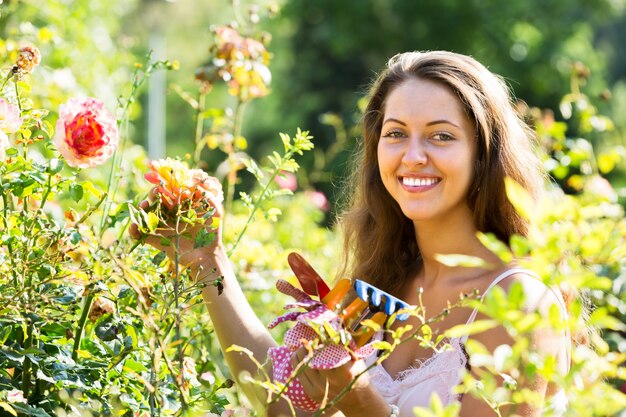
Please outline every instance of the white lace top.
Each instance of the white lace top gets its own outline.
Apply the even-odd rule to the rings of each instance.
[[[432,394],[437,393],[443,405],[447,405],[456,399],[461,399],[452,391],[461,381],[462,370],[468,366],[468,358],[464,346],[468,336],[460,338],[453,338],[448,340],[449,348],[435,353],[429,358],[422,361],[417,361],[414,365],[403,371],[394,379],[390,376],[382,365],[377,365],[369,370],[370,380],[385,399],[399,408],[401,417],[413,416],[412,409],[417,406],[428,408]],[[548,400],[547,407],[551,408],[554,415],[559,415],[563,413],[567,405],[567,398],[564,391],[560,391]],[[481,301],[490,289],[506,278],[516,273],[522,273],[536,277],[532,272],[519,268],[514,268],[506,271],[494,279],[482,296]],[[567,318],[567,311],[561,296],[553,289],[549,288],[555,294],[564,318]],[[470,324],[474,321],[478,311],[475,309],[470,316],[467,323]],[[366,362],[368,367],[376,361],[376,355],[371,355]],[[567,352],[567,362],[569,365],[569,346]]]

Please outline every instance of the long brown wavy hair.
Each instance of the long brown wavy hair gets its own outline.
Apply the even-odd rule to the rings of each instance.
[[[341,275],[362,279],[392,294],[398,294],[408,277],[421,267],[421,258],[412,221],[403,214],[399,206],[386,190],[380,177],[377,152],[384,114],[386,99],[391,91],[406,80],[416,78],[437,82],[449,88],[456,94],[476,126],[477,158],[474,167],[474,176],[467,195],[467,203],[473,212],[475,225],[479,231],[495,234],[501,241],[508,242],[512,234],[527,235],[529,224],[514,208],[507,198],[505,190],[505,177],[509,177],[519,183],[533,196],[537,196],[542,187],[543,177],[538,158],[534,150],[534,134],[516,113],[506,82],[471,57],[444,51],[402,53],[391,58],[386,68],[373,83],[368,96],[369,100],[363,119],[363,138],[359,144],[347,190],[347,209],[338,217],[344,234],[344,257]]]

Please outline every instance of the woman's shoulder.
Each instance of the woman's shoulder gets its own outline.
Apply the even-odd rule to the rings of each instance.
[[[547,314],[554,304],[564,313],[565,311],[565,303],[562,294],[555,286],[546,284],[538,274],[528,269],[513,265],[505,268],[493,281],[493,286],[498,286],[508,293],[515,288],[523,293],[523,303],[521,307],[527,312],[538,312],[542,314]]]

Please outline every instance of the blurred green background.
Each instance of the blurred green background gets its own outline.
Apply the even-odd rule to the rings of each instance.
[[[593,99],[600,112],[613,120],[616,129],[602,133],[602,143],[593,143],[598,150],[626,142],[626,0],[444,0],[440,1],[380,0],[337,1],[333,0],[226,1],[222,0],[64,0],[4,1],[9,7],[21,5],[20,22],[5,13],[0,24],[25,38],[38,36],[51,82],[63,82],[69,95],[79,85],[112,104],[127,85],[123,84],[135,62],[142,62],[147,50],[154,49],[154,57],[180,61],[180,71],[163,72],[151,80],[152,97],[166,97],[148,106],[149,89],[143,89],[139,106],[135,106],[132,140],[147,146],[151,157],[183,155],[194,152],[195,112],[181,96],[196,97],[200,84],[194,80],[194,71],[207,60],[212,42],[211,26],[238,22],[239,26],[253,25],[257,34],[263,29],[271,53],[272,95],[247,103],[242,134],[248,142],[247,153],[257,158],[280,145],[277,132],[294,132],[296,127],[311,130],[317,150],[304,156],[299,180],[300,186],[321,190],[334,202],[352,148],[358,135],[358,103],[369,83],[390,57],[400,51],[445,49],[473,56],[507,80],[517,97],[533,107],[558,109],[561,98],[570,91],[571,72],[582,71],[583,91]],[[206,150],[201,154],[209,171],[216,171],[225,154]],[[207,107],[229,106],[219,84],[207,98]],[[625,170],[617,168],[608,178],[617,187],[625,186]],[[41,37],[50,45],[50,55],[46,53]],[[25,5],[30,5],[30,16],[24,13]],[[68,19],[67,8],[74,10]],[[563,118],[556,110],[556,120]],[[574,138],[578,132],[567,132]]]

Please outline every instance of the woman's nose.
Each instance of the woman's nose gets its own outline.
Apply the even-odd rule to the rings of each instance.
[[[424,165],[428,159],[426,150],[423,142],[418,138],[410,138],[407,142],[405,151],[402,160],[402,162],[405,166],[410,167],[421,165]]]

